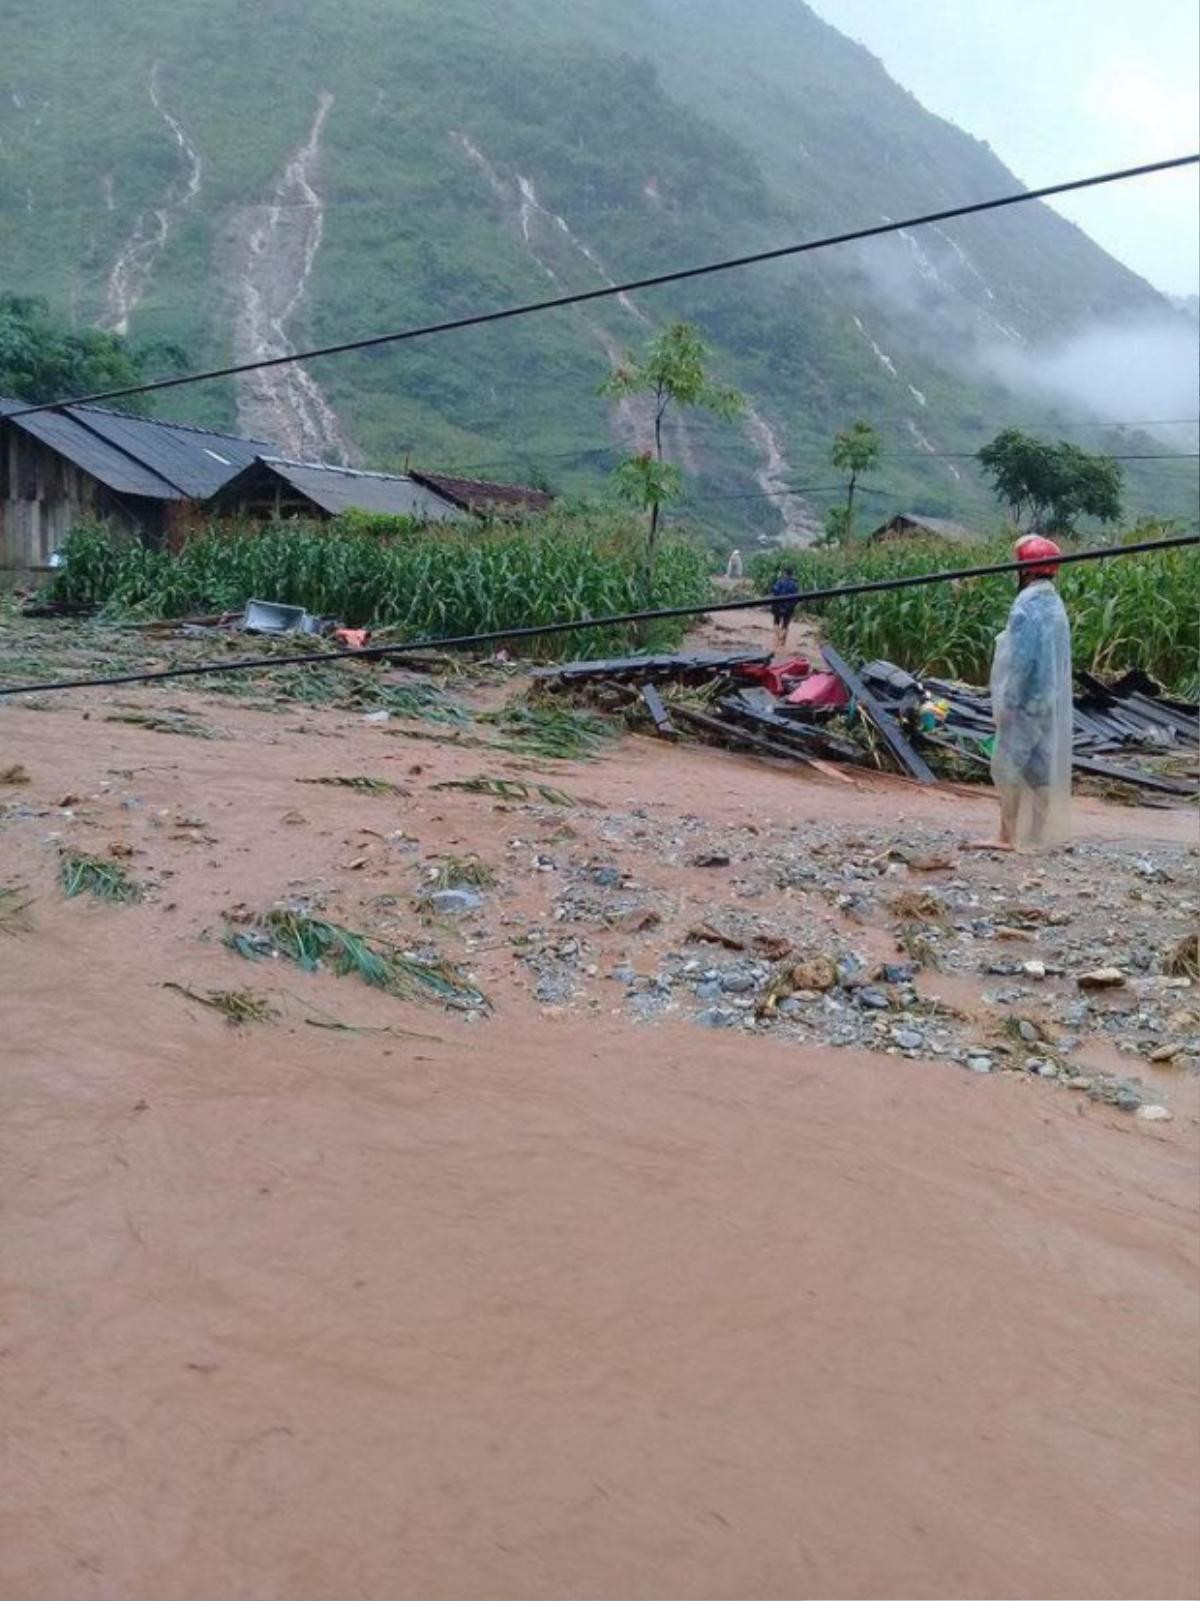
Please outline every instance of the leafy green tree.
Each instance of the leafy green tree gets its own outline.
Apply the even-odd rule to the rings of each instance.
[[[1118,464],[1108,456],[1091,454],[1066,441],[1053,443],[1008,427],[978,451],[978,457],[999,499],[1008,506],[1014,522],[1020,527],[1025,518],[1032,530],[1049,533],[1069,533],[1080,516],[1091,516],[1106,524],[1118,521],[1121,515],[1122,472]]]
[[[140,383],[151,369],[156,372],[183,367],[186,355],[175,346],[160,343],[133,347],[121,335],[92,328],[74,330],[41,297],[2,293],[0,297],[0,394],[35,404]],[[130,397],[126,409],[141,410],[143,397]]]
[[[745,402],[736,390],[713,383],[705,368],[707,350],[695,328],[683,322],[671,324],[648,343],[639,357],[631,354],[601,387],[600,393],[617,398],[648,396],[653,427],[654,450],[631,457],[616,470],[617,489],[623,498],[648,509],[649,519],[644,568],[645,587],[648,595],[657,549],[661,507],[682,492],[680,472],[664,460],[663,424],[671,408],[703,409],[729,419],[737,415]]]
[[[839,505],[830,508],[826,511],[824,519],[824,531],[818,543],[824,545],[833,546],[848,543],[852,526],[851,513],[847,506]]]
[[[827,533],[831,541],[848,543],[853,539],[854,525],[854,496],[859,476],[878,462],[882,445],[880,437],[869,423],[859,419],[850,428],[836,433],[831,453],[831,461],[834,467],[848,473],[847,494],[843,517],[836,519],[836,529],[830,518],[826,519]]]

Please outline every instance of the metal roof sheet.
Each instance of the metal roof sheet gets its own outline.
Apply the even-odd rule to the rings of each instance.
[[[117,492],[163,499],[206,499],[258,456],[273,449],[271,444],[92,406],[76,406],[13,417],[12,422]],[[22,408],[22,401],[0,399],[0,417]]]
[[[406,476],[375,473],[322,464],[299,462],[280,457],[260,456],[259,465],[280,477],[332,516],[351,509],[431,520],[459,520],[465,515],[445,499]],[[235,493],[239,485],[231,480],[229,489]]]
[[[275,448],[269,443],[94,407],[68,408],[71,414],[180,488],[188,498],[207,499],[255,458]]]
[[[67,412],[45,411],[15,419],[13,424],[117,493],[135,495],[163,500],[176,500],[185,498],[179,489],[156,472],[103,438],[97,436]],[[20,403],[4,402],[5,412]]]

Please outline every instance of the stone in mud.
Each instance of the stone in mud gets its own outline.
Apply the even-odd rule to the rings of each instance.
[[[967,1057],[966,1065],[970,1071],[977,1073],[990,1073],[993,1068],[993,1061],[988,1055],[974,1054]]]
[[[807,990],[826,991],[834,987],[839,981],[839,969],[830,958],[820,953],[814,953],[803,957],[792,966],[790,978],[795,990]]]
[[[735,994],[744,994],[753,990],[757,984],[753,974],[735,971],[724,975],[721,981],[721,987],[724,991]]]
[[[481,908],[484,903],[483,897],[473,890],[459,887],[439,890],[430,895],[428,904],[435,914],[446,917],[463,917]]]
[[[894,1043],[903,1050],[917,1050],[923,1047],[924,1041],[923,1036],[915,1030],[901,1029],[892,1030],[891,1037]]]
[[[1077,982],[1081,989],[1100,989],[1123,986],[1126,982],[1125,974],[1119,969],[1111,966],[1103,966],[1078,975]]]
[[[1135,1115],[1138,1119],[1146,1122],[1159,1121],[1168,1121],[1172,1119],[1172,1114],[1166,1106],[1159,1104],[1145,1104],[1138,1106]]]
[[[695,1021],[702,1026],[713,1028],[727,1028],[732,1026],[739,1020],[736,1012],[718,1007],[711,1007],[697,1014]]]
[[[858,1004],[863,1007],[870,1009],[884,1010],[889,1008],[891,1003],[885,992],[877,987],[868,985],[857,990],[856,997]]]

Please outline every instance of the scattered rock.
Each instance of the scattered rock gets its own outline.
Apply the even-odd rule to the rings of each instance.
[[[793,990],[829,991],[839,982],[838,968],[830,958],[820,953],[815,953],[803,957],[791,966],[790,979]]]
[[[902,1049],[916,1051],[924,1046],[924,1036],[916,1030],[904,1029],[893,1029],[891,1035],[893,1042]]]
[[[738,1012],[715,1007],[711,1007],[697,1014],[695,1021],[702,1026],[713,1028],[727,1028],[733,1026],[738,1020]]]
[[[1115,967],[1107,966],[1094,969],[1077,976],[1077,985],[1083,989],[1098,989],[1118,987],[1126,984],[1126,978],[1123,972]]]
[[[691,864],[698,867],[726,867],[730,865],[731,859],[729,855],[721,852],[708,851],[699,853],[691,858]]]
[[[886,993],[882,990],[874,986],[867,985],[859,988],[856,992],[856,998],[859,1005],[870,1009],[883,1010],[888,1009],[891,1003]]]
[[[966,1065],[971,1072],[982,1073],[990,1073],[993,1069],[993,1062],[991,1057],[979,1053],[967,1056]]]
[[[1039,981],[1044,979],[1046,975],[1046,964],[1039,960],[1030,960],[1022,963],[1022,971],[1028,977]]]
[[[1183,1045],[1177,1042],[1170,1042],[1154,1048],[1149,1054],[1149,1060],[1154,1063],[1164,1064],[1173,1061],[1184,1049]]]
[[[722,932],[706,922],[690,928],[687,933],[687,940],[715,944],[732,951],[743,951],[746,943],[735,936]]]
[[[484,904],[484,898],[475,891],[468,888],[459,887],[442,889],[434,892],[429,896],[426,903],[436,915],[455,918],[465,916],[480,909]]]
[[[617,919],[615,927],[624,932],[644,932],[659,926],[662,921],[661,915],[649,907],[626,912]]]
[[[1172,1119],[1172,1113],[1166,1106],[1159,1104],[1142,1104],[1137,1107],[1135,1115],[1139,1120],[1150,1122],[1168,1121]]]

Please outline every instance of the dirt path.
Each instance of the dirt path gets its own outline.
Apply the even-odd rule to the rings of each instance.
[[[609,758],[553,775],[596,808],[509,807],[431,785],[483,769],[522,773],[519,760],[403,737],[339,711],[258,711],[188,691],[169,698],[223,737],[203,741],[102,720],[110,703],[79,695],[50,712],[4,705],[1,764],[23,761],[31,783],[0,795],[0,881],[30,885],[32,932],[4,940],[3,1208],[5,1453],[0,1465],[0,1595],[6,1598],[600,1596],[1186,1596],[1196,1593],[1196,1111],[1192,1086],[1179,1087],[1174,1122],[1149,1125],[1021,1076],[978,1076],[938,1063],[625,1018],[603,972],[631,937],[595,935],[599,977],[575,1007],[540,1005],[508,936],[533,919],[554,928],[553,890],[571,858],[598,859],[618,813],[635,825],[620,849],[672,921],[735,901],[704,869],[667,864],[667,843],[693,814],[762,850],[778,829],[917,828],[935,804],[942,827],[979,832],[991,801],[883,780],[830,784],[741,758],[629,739]],[[310,895],[353,926],[391,896],[404,919],[418,860],[468,849],[505,869],[486,937],[440,933],[495,999],[495,1015],[474,1024],[327,976],[241,961],[218,943],[223,912]],[[154,886],[144,904],[119,908],[62,900],[53,883],[59,844],[129,848],[129,869]],[[1081,804],[1082,841],[1187,842],[1195,818]],[[277,1024],[238,1030],[162,985],[265,989],[285,1012]],[[355,795],[294,780],[332,772],[376,773],[406,785],[409,797]],[[304,1020],[330,1018],[421,1036],[332,1032]],[[133,705],[163,709],[163,693],[129,691]]]

